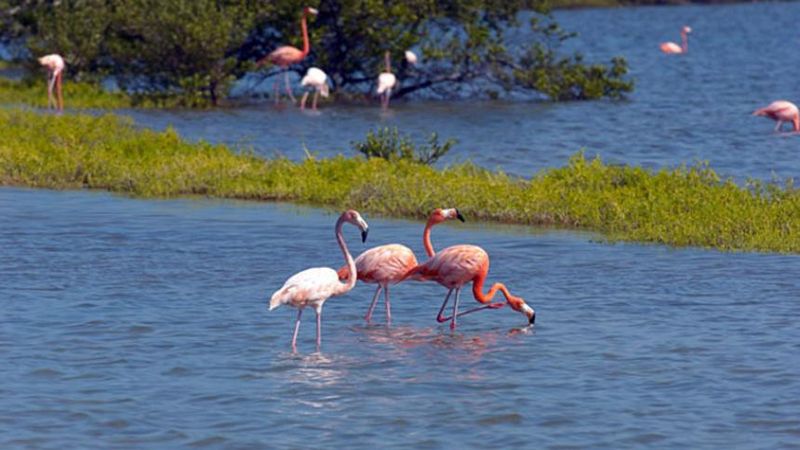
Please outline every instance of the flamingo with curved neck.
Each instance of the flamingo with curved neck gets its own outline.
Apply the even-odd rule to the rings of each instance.
[[[310,14],[317,15],[319,11],[310,7],[305,7],[302,12],[301,25],[301,29],[303,41],[303,49],[301,50],[289,45],[279,47],[271,52],[264,58],[257,63],[262,66],[266,60],[267,61],[280,67],[284,70],[285,74],[286,91],[293,103],[296,100],[292,92],[289,80],[288,66],[299,63],[307,56],[310,51],[310,45],[307,26],[307,16]],[[279,97],[278,80],[276,79],[274,83],[274,88],[275,102],[279,102]]]
[[[482,248],[471,245],[455,245],[447,248],[436,254],[426,262],[414,268],[406,274],[406,278],[413,278],[434,281],[449,289],[437,316],[437,321],[441,323],[450,320],[450,329],[455,330],[457,317],[485,309],[494,309],[502,307],[507,303],[515,310],[525,315],[531,325],[535,322],[535,311],[520,297],[512,295],[503,283],[494,283],[487,293],[483,294],[483,288],[489,269],[489,256]],[[473,296],[482,306],[459,313],[460,291],[464,285],[473,282]],[[456,293],[452,316],[444,317],[444,310],[453,291]],[[490,303],[498,291],[503,292],[506,302]]]
[[[298,312],[292,339],[292,350],[296,352],[296,344],[302,313],[305,307],[310,306],[315,309],[317,326],[316,339],[317,351],[321,346],[321,315],[324,302],[329,298],[347,293],[356,285],[356,268],[355,263],[346,245],[342,232],[343,224],[349,223],[361,229],[362,243],[366,240],[368,232],[368,225],[356,210],[348,210],[341,215],[337,221],[335,228],[335,236],[344,257],[346,265],[350,271],[345,283],[341,283],[335,270],[327,267],[312,268],[299,272],[288,279],[280,289],[273,293],[269,305],[270,311],[282,305],[288,305],[297,308]]]
[[[389,292],[389,286],[398,283],[404,279],[407,272],[419,264],[412,250],[401,244],[388,244],[369,249],[357,257],[355,261],[358,280],[369,284],[374,283],[378,285],[374,294],[365,318],[366,322],[370,323],[381,289],[385,294],[386,323],[391,324],[391,310]],[[437,208],[431,213],[427,222],[423,236],[423,244],[429,257],[433,255],[433,249],[430,239],[430,229],[435,225],[451,219],[459,218],[463,223],[464,219],[456,208],[445,209]],[[346,264],[338,270],[339,279],[343,280],[348,278],[352,272]]]

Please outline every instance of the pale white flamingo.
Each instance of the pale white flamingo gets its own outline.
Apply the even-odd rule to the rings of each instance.
[[[424,263],[417,266],[406,274],[406,278],[411,278],[434,281],[449,289],[437,316],[437,321],[441,323],[450,320],[450,329],[455,330],[457,317],[488,308],[493,309],[503,307],[505,302],[491,303],[492,299],[498,290],[502,292],[511,308],[525,315],[530,324],[535,323],[535,311],[520,297],[512,295],[503,283],[494,283],[486,294],[482,292],[489,268],[489,256],[482,248],[471,245],[457,245],[446,248]],[[461,288],[469,282],[473,283],[473,295],[475,300],[485,305],[464,312],[458,313]],[[452,317],[444,317],[443,312],[454,289],[456,291]]]
[[[679,45],[673,42],[665,42],[660,44],[660,48],[662,52],[669,54],[682,54],[688,52],[688,35],[693,30],[688,26],[683,26],[681,30],[681,38],[683,44]]]
[[[39,63],[47,69],[48,73],[47,91],[48,93],[48,108],[52,107],[63,112],[63,103],[62,84],[63,72],[65,68],[65,63],[62,57],[57,54],[51,54],[38,58]],[[54,97],[54,89],[57,92]]]
[[[791,122],[793,125],[793,131],[800,131],[800,113],[796,105],[788,101],[782,100],[778,100],[763,108],[758,109],[751,114],[757,116],[765,116],[777,121],[774,131],[778,131],[784,122]]]
[[[391,311],[389,291],[389,286],[398,283],[405,278],[406,273],[418,265],[417,260],[412,250],[401,244],[388,244],[369,249],[358,256],[355,260],[358,280],[369,284],[378,284],[365,318],[366,322],[370,323],[381,289],[385,294],[386,323],[391,324]],[[430,240],[430,229],[434,226],[447,220],[454,219],[465,220],[456,208],[446,209],[437,208],[430,215],[423,234],[423,244],[429,257],[433,255],[433,247]],[[349,268],[345,265],[338,270],[339,280],[346,280],[350,274]]]
[[[303,40],[303,51],[292,46],[281,46],[271,52],[264,58],[258,62],[259,67],[267,61],[280,67],[285,70],[285,75],[286,91],[293,103],[296,100],[292,92],[289,79],[288,66],[301,62],[308,54],[310,50],[310,45],[307,27],[307,14],[317,15],[319,11],[310,7],[305,7],[302,12],[301,25],[301,29]],[[276,78],[274,85],[275,102],[279,102],[279,96],[278,79]]]
[[[301,81],[301,87],[310,86],[315,90],[312,105],[312,110],[316,110],[318,98],[320,94],[326,98],[329,96],[329,87],[327,83],[327,74],[319,68],[312,67],[307,70],[306,74]],[[305,109],[305,105],[309,94],[307,90],[302,97],[300,106],[301,110]]]
[[[321,315],[324,302],[330,297],[345,294],[353,288],[356,282],[356,269],[354,261],[348,250],[342,234],[343,223],[349,223],[361,229],[362,243],[366,240],[368,232],[368,225],[356,210],[348,210],[341,215],[336,223],[335,230],[335,235],[351,274],[343,285],[340,281],[335,270],[327,267],[305,269],[289,278],[280,289],[273,293],[269,305],[270,311],[284,304],[297,308],[298,312],[292,339],[292,350],[296,352],[296,342],[299,329],[301,316],[304,308],[308,306],[315,308],[317,325],[316,332],[316,341],[317,351],[321,346]]]
[[[391,97],[392,91],[397,85],[397,77],[392,73],[390,57],[390,53],[387,49],[384,56],[385,62],[385,71],[379,74],[378,81],[378,86],[376,92],[381,99],[381,104],[383,109],[388,109],[389,102]],[[417,60],[417,56],[412,51],[408,50],[404,52],[406,60],[411,64],[416,64]]]

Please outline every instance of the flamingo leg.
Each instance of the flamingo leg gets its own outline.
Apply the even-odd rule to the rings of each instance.
[[[297,351],[296,344],[296,342],[299,330],[303,309],[302,308],[298,310],[298,313],[296,321],[291,345],[292,345],[292,351],[295,352]]]
[[[498,309],[503,307],[507,303],[503,302],[496,302],[498,303],[493,303],[478,307],[465,311],[457,313],[459,317],[472,313],[486,309]],[[452,317],[444,317],[442,321],[452,320]]]
[[[316,309],[316,322],[317,326],[316,330],[316,348],[318,352],[320,351],[321,347],[321,318],[322,310],[321,306]]]
[[[317,106],[319,94],[319,93],[318,89],[314,94],[312,106],[312,109],[316,111],[317,110]]]
[[[54,108],[56,107],[56,103],[54,98],[53,91],[55,83],[55,77],[53,72],[48,72],[47,92],[48,94],[48,108],[52,107]]]
[[[383,286],[379,285],[378,286],[374,294],[372,301],[365,317],[366,322],[369,323],[371,320],[372,314],[377,302],[378,297],[381,291],[382,287]]]
[[[777,132],[779,131],[781,127],[783,122],[780,120],[778,120],[774,129],[775,132]]]
[[[286,90],[288,95],[293,103],[297,100],[295,98],[293,95],[289,79],[289,74],[288,70],[286,71],[285,72],[285,78]]]
[[[62,72],[59,72],[59,73],[56,78],[56,85],[57,97],[58,109],[59,111],[63,111],[63,105],[62,82]]]
[[[460,299],[460,288],[459,286],[456,290],[455,300],[453,308],[453,315],[451,319],[450,328],[451,330],[455,330],[456,327],[456,323],[458,315],[458,307]]]
[[[437,322],[441,323],[446,321],[450,319],[451,318],[447,318],[443,317],[443,312],[448,302],[450,296],[453,290],[454,289],[450,289],[448,292],[442,305],[437,316]]]
[[[389,285],[385,286],[385,302],[386,316],[386,320],[387,326],[391,324],[391,311],[389,293]]]
[[[275,78],[273,84],[273,93],[275,101],[275,104],[278,104],[280,95],[279,90],[279,83],[278,78]]]
[[[302,97],[301,102],[300,109],[303,110],[305,109],[305,106],[309,93],[307,92],[306,91]]]

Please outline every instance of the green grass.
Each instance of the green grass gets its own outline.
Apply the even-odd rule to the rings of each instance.
[[[423,218],[434,207],[456,206],[471,220],[578,228],[603,232],[611,239],[724,249],[800,253],[800,192],[790,185],[758,184],[742,187],[728,180],[721,180],[709,167],[701,166],[655,171],[635,167],[611,166],[577,153],[565,167],[546,170],[527,180],[465,164],[439,169],[406,161],[341,157],[294,162],[282,158],[268,160],[207,143],[188,143],[171,130],[160,132],[136,129],[131,121],[114,116],[45,115],[15,110],[0,110],[0,184],[52,188],[82,188],[103,189],[139,196],[174,196],[196,194],[225,198],[288,201],[342,208],[350,207],[387,216]]]
[[[120,92],[108,92],[96,84],[65,81],[63,85],[64,107],[72,109],[85,109],[90,108],[103,109],[124,108],[136,106],[141,106],[132,97]],[[18,81],[0,77],[0,104],[15,105],[22,105],[45,108],[47,107],[47,92],[46,83],[43,75],[41,80],[30,82]]]

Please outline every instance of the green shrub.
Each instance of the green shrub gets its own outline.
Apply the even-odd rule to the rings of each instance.
[[[428,144],[417,147],[408,135],[401,135],[396,127],[391,129],[387,127],[368,132],[365,140],[351,143],[354,149],[368,158],[382,158],[389,161],[404,160],[412,161],[422,164],[433,164],[446,154],[456,143],[455,139],[449,139],[443,144],[439,144],[437,132],[432,133],[428,140]]]

